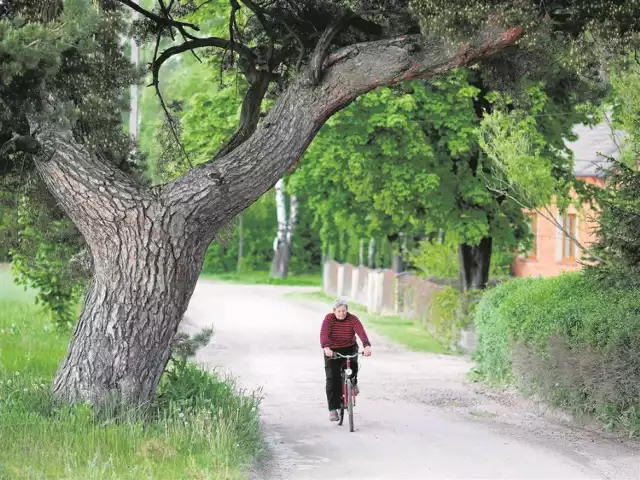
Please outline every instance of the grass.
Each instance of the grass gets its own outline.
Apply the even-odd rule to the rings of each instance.
[[[242,273],[227,273],[211,274],[203,273],[200,278],[225,282],[245,284],[264,284],[275,285],[298,286],[318,286],[322,285],[322,277],[321,273],[305,274],[299,274],[289,275],[286,279],[271,278],[268,272],[244,272]]]
[[[249,468],[254,458],[262,452],[263,444],[258,415],[259,397],[238,391],[232,380],[221,378],[190,363],[174,364],[171,373],[165,374],[152,407],[144,412],[125,412],[118,416],[98,414],[88,405],[69,407],[58,405],[51,398],[50,383],[68,344],[69,332],[56,332],[41,310],[33,304],[33,294],[13,285],[8,271],[0,268],[0,479],[240,479],[249,477]]]
[[[427,331],[414,321],[397,316],[385,315],[378,315],[367,313],[367,309],[362,305],[349,302],[349,309],[362,320],[365,327],[370,328],[389,340],[402,345],[412,350],[416,351],[436,353],[451,353]],[[296,292],[288,294],[290,298],[295,298],[313,301],[327,305],[331,305],[335,299],[326,294],[321,291],[315,292]]]

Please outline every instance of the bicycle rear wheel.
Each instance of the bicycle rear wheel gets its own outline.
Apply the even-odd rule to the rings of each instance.
[[[352,390],[353,388],[351,379],[347,379],[347,395],[348,403],[347,407],[348,411],[350,432],[354,432],[354,419],[353,399]]]

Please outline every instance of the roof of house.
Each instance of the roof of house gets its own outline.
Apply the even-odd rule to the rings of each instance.
[[[607,167],[611,163],[607,157],[619,158],[620,152],[620,147],[624,138],[624,133],[621,131],[613,131],[610,125],[606,121],[595,126],[575,125],[573,131],[579,138],[572,142],[567,142],[567,146],[574,152],[574,173],[576,177],[581,177],[590,176],[601,177],[605,175],[602,169]]]

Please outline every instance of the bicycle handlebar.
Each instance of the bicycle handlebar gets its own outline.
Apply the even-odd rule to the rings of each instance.
[[[337,352],[333,352],[333,356],[329,358],[334,359],[339,359],[341,358],[346,359],[350,359],[358,357],[360,355],[364,355],[364,352],[359,352],[355,354],[351,355],[344,355]]]

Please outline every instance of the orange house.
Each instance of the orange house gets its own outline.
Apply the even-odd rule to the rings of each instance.
[[[580,245],[587,247],[595,240],[595,230],[597,226],[597,213],[588,205],[579,206],[571,205],[565,214],[560,214],[556,205],[552,204],[535,212],[525,211],[530,220],[531,231],[533,238],[533,245],[530,251],[523,255],[517,255],[513,267],[514,275],[520,277],[544,277],[557,275],[562,272],[579,270],[583,266],[580,262],[583,252],[572,237],[577,238]],[[577,178],[591,184],[602,185],[604,180],[603,168],[607,166],[606,156],[618,157],[620,132],[613,134],[608,124],[603,123],[594,127],[580,126],[574,127],[574,132],[579,138],[567,145],[573,151],[575,160],[574,173]]]

